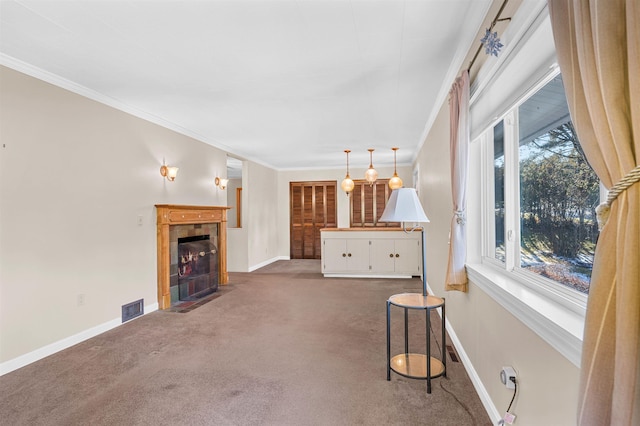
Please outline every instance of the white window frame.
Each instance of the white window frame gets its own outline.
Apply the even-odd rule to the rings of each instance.
[[[516,317],[576,366],[580,366],[587,295],[519,267],[520,231],[519,214],[505,215],[505,242],[506,264],[495,258],[495,219],[493,194],[494,188],[493,128],[499,121],[504,120],[505,150],[505,209],[519,209],[519,164],[508,164],[506,157],[519,152],[519,138],[517,124],[518,106],[545,85],[560,72],[557,67],[546,4],[532,2],[523,5],[515,15],[503,37],[509,42],[499,58],[490,58],[480,71],[472,87],[471,114],[472,151],[479,154],[476,179],[470,179],[469,191],[484,194],[475,201],[479,205],[469,207],[478,214],[477,229],[469,229],[469,248],[467,269],[470,281]],[[530,69],[530,74],[522,72]]]
[[[470,265],[470,277],[504,306],[515,313],[518,317],[577,366],[580,362],[584,317],[586,309],[587,295],[549,279],[520,267],[519,180],[519,148],[518,107],[560,73],[558,69],[553,69],[537,84],[516,102],[505,114],[494,121],[474,143],[482,144],[482,177],[481,182],[482,194],[482,249],[481,265]],[[505,262],[495,259],[494,170],[493,139],[493,128],[503,120],[504,131],[505,174],[504,178],[505,218]]]

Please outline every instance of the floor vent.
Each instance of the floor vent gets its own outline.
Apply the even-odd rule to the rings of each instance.
[[[446,345],[446,349],[449,354],[450,357],[453,362],[459,362],[459,359],[456,353],[454,348],[450,345]]]
[[[140,316],[144,314],[144,307],[143,300],[145,299],[141,299],[122,306],[122,321],[123,323],[136,317]]]

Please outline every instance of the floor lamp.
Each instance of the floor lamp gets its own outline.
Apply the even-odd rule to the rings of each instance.
[[[427,290],[425,245],[426,241],[424,225],[421,230],[422,234],[422,272],[423,290],[422,295],[415,293],[407,293],[392,295],[387,301],[387,378],[389,382],[392,371],[409,378],[426,379],[427,383],[427,393],[431,393],[431,379],[446,375],[446,331],[444,299],[428,295]],[[405,232],[412,232],[417,229],[416,223],[428,223],[429,221],[421,205],[415,189],[411,188],[401,188],[393,191],[379,221],[396,222],[401,222]],[[426,354],[409,353],[408,322],[408,309],[425,311],[426,322],[425,326],[426,338]],[[401,307],[404,311],[404,352],[391,358],[391,306]],[[431,356],[430,319],[431,310],[441,308],[442,332],[442,352],[440,360]],[[406,223],[414,222],[414,227],[410,229],[406,228]]]
[[[415,225],[410,230],[406,226],[407,223],[428,223],[429,221],[423,209],[415,189],[413,188],[401,188],[393,190],[384,211],[379,221],[388,222],[401,222],[405,233],[413,232],[419,226]],[[423,296],[427,296],[426,260],[425,251],[426,240],[424,226],[421,229],[422,234],[422,266]]]

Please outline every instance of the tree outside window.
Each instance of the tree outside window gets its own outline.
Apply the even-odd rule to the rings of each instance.
[[[569,115],[561,77],[558,75],[518,107],[517,114],[517,148],[511,158],[504,146],[509,143],[509,132],[504,130],[502,120],[493,129],[494,225],[495,252],[488,255],[502,262],[512,253],[514,267],[534,273],[584,293],[588,293],[590,279],[598,232],[595,209],[600,202],[599,181],[586,160]],[[519,223],[519,243],[510,251],[505,241],[505,218],[513,214],[513,223]],[[505,177],[505,164],[513,164],[519,178],[516,182],[510,182]],[[516,199],[510,201],[505,195],[509,193],[508,185],[517,185],[514,192]]]

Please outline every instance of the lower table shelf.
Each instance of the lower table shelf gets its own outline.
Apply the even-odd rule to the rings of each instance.
[[[409,353],[407,354],[400,354],[391,358],[390,363],[390,368],[395,372],[401,375],[409,378],[424,379],[428,378],[427,371],[426,355],[422,354]],[[431,363],[431,378],[439,377],[445,373],[445,365],[438,358],[431,357],[430,361]]]

